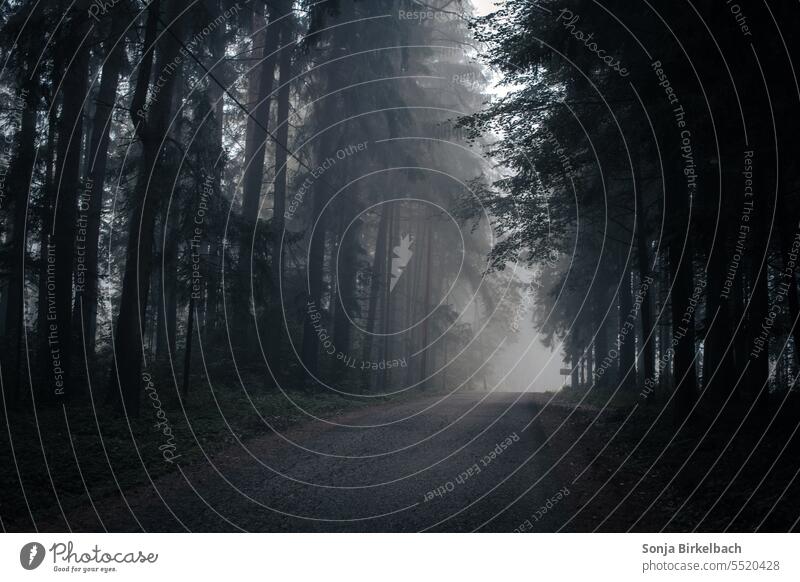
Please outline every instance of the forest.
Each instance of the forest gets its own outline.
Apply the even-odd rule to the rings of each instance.
[[[800,356],[798,114],[800,94],[792,39],[800,14],[795,3],[585,0],[9,0],[0,5],[0,430],[2,531],[464,531],[797,530]]]

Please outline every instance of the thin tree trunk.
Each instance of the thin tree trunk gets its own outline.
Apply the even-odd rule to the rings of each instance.
[[[570,354],[569,358],[569,362],[571,370],[570,376],[571,388],[577,392],[580,386],[580,379],[579,375],[580,365],[580,361],[579,352],[575,349],[573,349]]]
[[[771,207],[764,195],[762,208],[757,209],[757,222],[753,248],[751,254],[753,283],[748,312],[748,326],[749,366],[747,372],[746,398],[748,404],[755,404],[758,409],[756,417],[765,412],[768,401],[769,383],[770,374],[769,370],[770,334],[762,338],[763,325],[770,310],[769,283],[769,235],[771,215]]]
[[[423,316],[424,318],[422,328],[422,348],[421,361],[420,365],[422,378],[426,378],[428,374],[429,328],[429,323],[430,317],[428,317],[431,307],[432,250],[433,242],[432,216],[427,216],[425,224],[426,252],[425,259],[425,274],[423,302]],[[428,382],[424,382],[423,387],[427,387]]]
[[[384,364],[389,358],[391,343],[390,333],[392,320],[391,303],[392,258],[394,251],[395,229],[396,231],[394,207],[390,206],[388,211],[389,213],[389,220],[385,250],[384,291],[382,320],[382,332],[383,334],[381,355],[380,359]],[[386,390],[389,379],[389,372],[388,368],[384,366],[381,376],[381,389]]]
[[[606,302],[605,280],[600,279],[593,294],[592,303],[592,311],[594,322],[593,326],[596,331],[594,340],[596,352],[598,374],[595,384],[601,391],[606,388],[608,384],[609,370],[605,368],[599,368],[610,356],[608,346],[607,317],[604,321],[604,313]]]
[[[648,248],[648,238],[646,212],[644,204],[643,187],[640,177],[640,169],[638,159],[634,168],[635,174],[636,228],[637,261],[639,270],[640,285],[642,294],[640,310],[641,324],[641,348],[643,362],[644,378],[653,381],[655,372],[654,347],[654,334],[650,295],[651,277],[651,269]]]
[[[633,312],[633,303],[631,283],[631,273],[630,264],[625,264],[624,255],[621,260],[623,272],[619,293],[619,341],[620,345],[619,366],[619,381],[624,388],[629,390],[635,387],[636,378],[635,359],[636,344],[635,337],[635,320],[630,319]]]
[[[593,358],[593,343],[590,343],[585,352],[584,356],[586,361],[587,367],[587,383],[589,384],[590,388],[594,381]]]
[[[671,277],[674,282],[671,297],[671,310],[673,337],[675,342],[673,375],[676,387],[675,410],[678,423],[685,418],[691,409],[697,397],[695,354],[695,320],[693,308],[690,310],[690,302],[693,293],[692,252],[690,241],[687,239],[682,258],[679,244],[675,243],[669,248],[669,258]]]
[[[794,356],[795,366],[800,367],[800,320],[797,318],[800,313],[800,302],[798,299],[798,293],[796,275],[796,268],[791,268],[791,260],[790,253],[793,242],[791,228],[784,219],[781,224],[780,231],[783,264],[784,270],[780,278],[782,283],[787,284],[787,293],[788,297],[790,333],[793,339],[794,347]],[[796,264],[797,258],[794,259]]]
[[[380,300],[381,283],[383,276],[383,270],[387,239],[389,213],[387,203],[379,207],[381,212],[376,237],[376,245],[370,277],[370,284],[368,312],[366,323],[366,334],[364,340],[362,359],[367,362],[371,361],[373,337],[375,329],[377,314],[377,307]]]
[[[182,396],[185,399],[188,395],[190,380],[192,347],[193,333],[195,314],[195,295],[192,291],[190,298],[188,309],[185,342],[184,365],[183,377]]]
[[[275,159],[275,175],[273,213],[273,246],[271,258],[271,266],[273,295],[272,318],[272,331],[270,343],[270,352],[277,363],[279,357],[280,348],[283,342],[283,319],[280,309],[281,303],[280,292],[282,277],[282,272],[285,219],[284,215],[286,202],[289,122],[290,81],[292,77],[292,37],[293,31],[288,18],[281,20],[281,46],[279,60],[279,86],[277,98],[277,121]]]

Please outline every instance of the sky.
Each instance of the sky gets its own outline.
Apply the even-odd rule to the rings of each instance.
[[[502,4],[502,0],[472,0],[475,10],[476,15],[482,15],[487,13],[495,9],[498,5]]]

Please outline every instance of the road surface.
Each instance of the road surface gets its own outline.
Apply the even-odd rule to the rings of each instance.
[[[73,531],[348,531],[552,531],[564,525],[580,529],[581,516],[574,515],[579,502],[572,482],[575,476],[591,459],[577,439],[580,433],[572,423],[561,424],[567,414],[556,407],[542,407],[542,398],[532,395],[471,393],[431,397],[369,407],[324,421],[311,420],[280,435],[272,433],[218,453],[202,463],[176,467],[175,471],[120,496],[98,500],[66,515]],[[66,529],[60,518],[42,529]],[[565,459],[560,455],[575,444]]]

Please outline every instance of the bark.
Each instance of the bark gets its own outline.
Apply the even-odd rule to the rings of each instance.
[[[249,74],[248,83],[249,99],[248,108],[251,113],[247,121],[245,145],[245,169],[243,178],[242,219],[242,234],[240,243],[239,272],[242,288],[247,290],[247,302],[239,302],[244,329],[252,329],[248,322],[254,297],[251,273],[252,267],[252,249],[259,214],[266,147],[268,139],[268,125],[279,35],[279,30],[276,26],[264,27],[263,20],[263,3],[255,3],[254,8],[254,28],[263,30],[256,34],[254,40],[254,55],[257,63]]]
[[[676,420],[679,422],[684,419],[691,409],[697,397],[696,368],[694,360],[695,342],[695,317],[690,305],[693,291],[692,250],[688,238],[681,257],[681,246],[677,240],[670,246],[669,253],[670,272],[673,282],[671,300],[671,312],[673,336],[676,343],[673,358],[673,376],[676,387],[675,408]]]
[[[74,5],[69,14],[66,30],[69,31],[62,47],[66,54],[74,56],[61,73],[63,81],[63,99],[58,128],[58,138],[56,160],[54,235],[52,240],[55,271],[53,293],[48,295],[48,304],[53,298],[55,306],[55,318],[49,330],[50,356],[49,377],[52,394],[59,399],[71,395],[73,388],[70,384],[71,368],[71,347],[73,296],[73,279],[76,244],[77,208],[81,166],[83,127],[83,110],[86,100],[89,70],[89,40],[85,38],[90,21],[83,10]]]
[[[356,287],[356,278],[358,271],[358,254],[361,226],[359,220],[352,224],[347,237],[340,241],[337,288],[338,301],[334,326],[334,342],[338,351],[349,355],[351,338],[351,326],[348,316],[352,318],[356,317],[357,308]]]
[[[577,392],[580,387],[580,352],[575,348],[570,355],[571,375],[571,388]]]
[[[287,187],[287,170],[288,152],[290,83],[292,76],[292,29],[286,17],[281,28],[281,47],[279,59],[279,87],[277,97],[277,120],[275,160],[275,174],[273,213],[273,246],[271,258],[272,287],[274,291],[271,343],[271,354],[278,355],[282,343],[284,323],[280,309],[281,301],[280,293],[282,274],[286,195]]]
[[[594,342],[596,353],[596,373],[595,386],[602,391],[608,386],[609,370],[605,368],[601,368],[610,357],[609,353],[607,333],[607,318],[604,320],[606,302],[605,297],[605,282],[600,279],[595,287],[592,300],[592,310],[594,321],[593,327],[596,331]]]
[[[319,346],[318,336],[308,308],[316,309],[318,313],[322,315],[322,298],[327,228],[327,216],[322,211],[330,195],[329,187],[325,181],[317,179],[314,186],[311,224],[317,224],[309,244],[309,261],[307,267],[308,294],[305,309],[302,350],[302,361],[310,374],[317,376],[319,369]],[[320,143],[320,153],[323,157],[332,151],[331,145],[333,141],[330,129],[323,133]]]
[[[177,295],[177,258],[178,250],[176,229],[171,223],[170,217],[164,216],[164,236],[159,238],[157,244],[162,247],[161,268],[158,274],[160,281],[160,295],[155,299],[158,303],[158,313],[156,347],[156,359],[163,361],[175,356],[176,346],[177,310],[178,306]],[[169,176],[174,179],[174,174]],[[173,183],[170,178],[169,183]]]
[[[46,370],[49,364],[50,354],[47,340],[48,332],[47,309],[47,292],[48,273],[47,250],[52,232],[53,216],[52,194],[55,171],[55,158],[57,127],[58,95],[53,95],[48,106],[48,119],[47,124],[48,132],[46,153],[45,158],[43,194],[40,204],[40,242],[38,288],[37,317],[37,331],[38,351],[36,356],[38,364],[40,370]],[[58,67],[54,67],[52,87],[57,85],[55,78]]]
[[[430,317],[428,317],[431,307],[432,252],[433,240],[433,231],[431,223],[432,216],[428,215],[425,222],[425,237],[426,241],[425,268],[423,300],[423,316],[424,318],[422,328],[422,348],[420,370],[422,378],[426,378],[428,374],[428,353],[430,349],[429,342],[429,325]],[[424,382],[423,387],[427,387],[428,382]]]
[[[371,361],[373,339],[375,331],[378,305],[380,301],[381,282],[383,278],[384,257],[386,252],[386,248],[389,214],[387,205],[385,204],[380,207],[380,218],[377,231],[375,252],[371,271],[368,310],[366,322],[366,329],[362,357],[363,361]]]
[[[640,348],[642,355],[644,378],[654,380],[655,376],[654,343],[654,333],[650,294],[650,285],[651,269],[648,248],[648,233],[642,183],[640,177],[640,168],[637,161],[634,167],[635,175],[635,193],[636,211],[635,216],[637,261],[638,265],[640,284],[642,294],[640,310],[641,324],[641,337]]]
[[[104,185],[108,163],[108,155],[113,108],[116,100],[120,74],[125,62],[125,40],[123,36],[124,22],[117,7],[113,13],[114,17],[110,35],[105,42],[105,55],[93,121],[90,142],[88,165],[88,183],[86,187],[89,198],[88,203],[83,201],[78,209],[86,215],[85,266],[84,281],[76,284],[75,308],[76,315],[82,323],[82,342],[85,356],[93,361],[95,352],[99,272],[98,259],[102,209],[104,198]]]
[[[747,404],[755,403],[758,409],[756,413],[757,419],[765,410],[768,400],[770,372],[769,367],[769,347],[771,334],[767,333],[765,338],[760,337],[768,314],[770,310],[768,257],[769,257],[769,234],[772,216],[771,207],[766,194],[767,190],[765,182],[761,181],[764,194],[761,207],[756,209],[757,221],[755,231],[751,270],[754,278],[748,313],[748,326],[749,366],[747,372],[746,395]],[[764,344],[758,343],[763,339]]]
[[[387,232],[387,239],[385,247],[385,260],[383,288],[382,336],[382,346],[380,360],[385,362],[390,358],[391,338],[389,334],[391,330],[392,320],[391,284],[392,270],[391,266],[394,248],[394,241],[396,237],[396,228],[394,207],[390,206],[388,211],[389,215],[389,222]],[[387,367],[383,368],[381,376],[381,389],[386,390],[389,379],[389,371]],[[421,365],[424,373],[424,361]]]
[[[629,263],[625,265],[625,258],[623,252],[622,262],[623,273],[619,293],[619,377],[618,381],[624,388],[630,390],[634,388],[636,380],[635,357],[636,348],[635,333],[635,327],[631,327],[635,321],[631,317],[633,310],[633,302],[631,284],[631,271]]]
[[[224,60],[226,44],[224,27],[217,27],[212,34],[210,40],[211,64],[210,68],[213,75],[220,83],[211,80],[208,86],[207,95],[209,106],[214,112],[210,120],[213,145],[206,175],[212,175],[214,180],[214,195],[218,200],[225,162],[223,144],[224,102],[224,91],[222,86],[229,86],[228,63]],[[219,265],[219,240],[209,240],[206,245],[206,255],[208,259],[208,266],[205,281],[205,299],[203,324],[216,330],[221,299],[220,288],[220,278],[218,272]],[[222,14],[220,3],[215,0],[205,0],[208,12],[214,19]],[[216,217],[212,212],[206,216],[207,232],[213,232],[217,230],[215,225]]]
[[[584,355],[586,362],[587,374],[587,381],[590,387],[592,386],[594,376],[593,361],[593,344],[590,344],[587,348]]]
[[[182,394],[184,400],[188,395],[190,383],[191,363],[193,332],[195,316],[195,294],[191,292],[188,310],[185,343],[183,379]]]
[[[20,86],[22,103],[19,128],[15,149],[8,173],[5,186],[11,197],[12,211],[12,220],[10,252],[11,257],[5,317],[5,338],[8,343],[2,351],[2,368],[10,393],[15,401],[19,398],[22,339],[24,320],[24,296],[25,276],[24,267],[27,255],[26,242],[27,221],[30,186],[35,158],[36,114],[39,101],[39,91],[38,80],[29,73],[35,63],[36,55],[32,50],[26,56],[26,65],[22,73]]]
[[[792,226],[786,220],[782,220],[780,228],[780,238],[784,270],[779,279],[780,282],[786,284],[788,288],[787,292],[788,300],[790,333],[793,339],[794,347],[794,356],[795,366],[800,367],[800,321],[798,317],[800,314],[800,302],[798,299],[798,292],[796,276],[796,269],[791,268],[792,259],[790,255],[793,242],[793,237]],[[798,258],[795,257],[794,261],[796,265]]]
[[[142,351],[145,334],[145,315],[152,268],[153,238],[156,218],[164,186],[158,178],[162,169],[160,151],[165,145],[164,141],[169,127],[173,91],[176,83],[175,74],[165,69],[177,57],[180,46],[176,39],[181,37],[182,20],[175,20],[182,8],[178,0],[172,0],[168,5],[168,14],[165,22],[172,23],[169,30],[160,37],[157,72],[162,73],[165,78],[157,98],[148,108],[146,122],[142,122],[135,109],[130,113],[139,124],[139,136],[142,142],[142,158],[133,199],[135,205],[130,221],[123,285],[115,339],[115,347],[117,367],[112,373],[112,384],[118,381],[124,409],[129,415],[138,415],[141,387]],[[151,4],[151,10],[158,10],[157,4]]]

